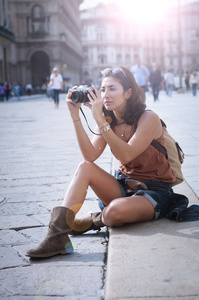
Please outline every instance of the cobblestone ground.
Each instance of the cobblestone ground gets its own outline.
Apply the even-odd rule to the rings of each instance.
[[[47,226],[49,221],[50,211],[53,207],[61,204],[65,191],[69,184],[76,168],[82,157],[77,145],[69,115],[64,100],[65,96],[61,95],[60,109],[54,109],[53,103],[48,101],[45,96],[23,98],[20,102],[13,100],[7,103],[0,103],[0,128],[1,132],[0,145],[0,219],[0,254],[1,258],[0,265],[0,299],[29,299],[67,299],[84,300],[104,299],[104,286],[106,271],[106,260],[108,237],[108,233],[106,229],[97,234],[87,234],[81,237],[72,237],[72,241],[75,248],[75,253],[67,256],[59,256],[43,260],[31,260],[25,257],[26,250],[39,243],[47,233]],[[167,97],[164,92],[160,92],[160,101],[154,103],[151,95],[147,94],[147,106],[159,114],[166,123],[169,131],[179,143],[185,153],[185,161],[183,165],[183,172],[187,182],[198,197],[199,193],[199,121],[198,117],[199,105],[199,97],[194,97],[190,94],[180,94],[174,93],[172,98]],[[81,213],[86,214],[90,211],[99,210],[95,196],[90,189]],[[101,159],[97,162],[103,168],[110,172],[111,168],[111,152],[107,149]],[[92,128],[93,124],[89,111],[86,107],[84,111]]]
[[[42,260],[31,260],[25,256],[25,252],[39,243],[46,236],[51,208],[61,204],[66,189],[78,164],[82,159],[75,137],[74,131],[65,102],[65,95],[61,95],[60,109],[55,109],[53,102],[49,102],[45,96],[35,97],[28,99],[23,99],[19,102],[11,100],[7,103],[0,103],[0,126],[1,130],[0,159],[1,170],[0,181],[0,215],[1,221],[0,242],[1,246],[0,299],[23,299],[81,299],[102,299],[104,292],[104,280],[106,268],[106,259],[108,232],[104,230],[98,234],[87,234],[82,237],[71,237],[76,253],[69,255],[64,255]],[[83,215],[93,211],[99,210],[95,195],[89,190],[82,211]],[[99,164],[110,172],[111,160],[110,152],[106,152]],[[84,108],[89,120],[89,109]]]

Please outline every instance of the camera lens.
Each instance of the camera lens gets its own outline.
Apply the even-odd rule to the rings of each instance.
[[[84,93],[81,91],[74,91],[71,96],[72,101],[76,103],[80,103],[84,102]]]

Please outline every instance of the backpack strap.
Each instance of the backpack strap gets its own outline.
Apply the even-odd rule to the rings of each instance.
[[[167,151],[164,146],[163,146],[155,140],[154,139],[151,143],[151,145],[161,152],[165,157],[167,159],[168,159],[168,155]],[[163,127],[167,128],[167,127],[163,120],[161,119],[160,119],[162,126]]]
[[[164,146],[163,146],[155,140],[154,139],[151,143],[152,146],[158,150],[164,155],[166,159],[168,159],[168,155],[167,151]],[[140,114],[136,120],[135,119],[135,123],[134,127],[135,131],[136,131],[138,124],[139,119],[141,115]],[[161,118],[160,120],[163,128],[164,126],[165,128],[167,127],[163,120]]]
[[[165,146],[163,146],[155,140],[154,139],[151,143],[152,146],[158,150],[164,155],[166,159],[168,159],[168,155],[167,150],[163,147]]]

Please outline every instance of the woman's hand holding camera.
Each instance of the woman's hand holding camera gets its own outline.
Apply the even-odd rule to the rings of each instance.
[[[102,112],[103,104],[103,100],[101,97],[100,93],[94,85],[93,86],[87,89],[81,87],[75,86],[72,88],[68,90],[68,93],[66,98],[66,102],[68,106],[73,121],[79,119],[79,110],[81,106],[81,104],[83,104],[91,109],[94,118],[96,122],[102,120],[103,118],[103,110]]]
[[[89,92],[88,97],[90,101],[89,103],[85,103],[86,106],[90,107],[94,118],[96,121],[101,120],[103,117],[103,100],[100,94],[100,93],[94,85],[93,84],[92,89],[90,88],[89,87],[88,92]],[[93,92],[92,90],[93,88]]]
[[[71,96],[74,91],[79,87],[77,86],[72,87],[74,88],[69,89],[66,97],[66,102],[71,115],[71,117],[73,120],[74,121],[78,119],[79,117],[79,110],[81,106],[81,103],[76,103],[72,101]]]

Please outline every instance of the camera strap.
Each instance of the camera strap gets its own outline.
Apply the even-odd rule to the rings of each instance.
[[[103,135],[101,134],[95,133],[90,127],[87,119],[81,107],[80,106],[80,110],[85,120],[89,130],[94,134],[97,135]]]

